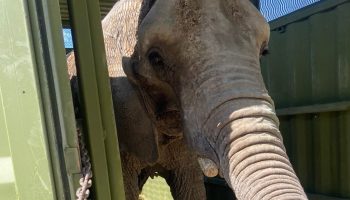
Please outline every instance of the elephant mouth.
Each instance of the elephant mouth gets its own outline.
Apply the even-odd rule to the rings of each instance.
[[[170,136],[163,134],[162,133],[159,137],[159,144],[163,146],[166,146],[176,141],[178,141],[182,139],[182,137],[178,136]]]
[[[177,110],[170,110],[157,114],[156,121],[157,130],[166,136],[171,139],[178,139],[183,137],[183,131],[181,123],[181,116],[179,111]]]
[[[166,110],[168,111],[157,114],[155,125],[157,130],[160,134],[160,139],[159,137],[160,144],[165,145],[167,145],[175,141],[179,140],[183,138],[183,131],[181,123],[181,119],[180,112],[177,110]]]

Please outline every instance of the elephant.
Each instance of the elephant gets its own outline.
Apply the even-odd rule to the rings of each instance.
[[[158,163],[163,136],[167,148],[179,141],[182,145],[188,145],[188,150],[196,158],[209,159],[240,200],[277,199],[308,199],[295,173],[287,155],[279,128],[279,121],[274,108],[274,103],[268,93],[261,74],[260,59],[268,47],[269,36],[270,32],[268,23],[255,7],[247,0],[120,0],[111,11],[119,7],[122,11],[115,16],[108,14],[103,21],[103,26],[112,91],[113,94],[121,90],[115,78],[119,76],[125,78],[135,93],[135,99],[140,105],[140,115],[144,115],[151,125],[141,127],[143,131],[150,129],[157,139],[143,143],[146,139],[139,141],[140,148],[148,147],[146,151],[141,152],[128,148],[128,141],[120,147],[135,158],[146,161],[152,168],[152,163]],[[116,114],[118,119],[118,102],[116,102]],[[117,135],[122,142],[124,137]],[[130,12],[130,8],[139,12]],[[134,126],[142,126],[134,122]]]
[[[164,177],[170,187],[173,199],[184,200],[206,199],[203,176],[202,172],[197,161],[197,157],[188,147],[183,137],[182,130],[178,128],[166,128],[161,124],[155,124],[150,120],[143,103],[139,98],[137,90],[127,78],[122,69],[122,56],[131,56],[136,40],[130,38],[135,37],[142,1],[120,0],[113,8],[102,22],[109,72],[118,136],[121,153],[122,168],[126,198],[128,200],[138,200],[141,189],[149,177],[159,176]],[[79,106],[77,70],[75,64],[75,54],[72,52],[67,55],[68,72],[72,88],[74,106],[76,111],[76,117],[80,118]],[[124,12],[129,13],[126,16]]]

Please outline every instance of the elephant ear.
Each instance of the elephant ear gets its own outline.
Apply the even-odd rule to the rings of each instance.
[[[139,61],[135,53],[132,58],[123,58],[123,69],[129,81],[134,84],[137,89],[137,93],[140,100],[145,109],[144,109],[155,126],[156,124],[156,129],[159,134],[158,137],[159,144],[168,144],[179,139],[183,138],[183,131],[179,106],[175,93],[169,84],[165,82],[161,81],[153,74],[147,70],[140,74],[139,71]]]
[[[145,89],[141,89],[142,84],[146,85],[146,83],[141,83],[142,81],[140,80],[146,80],[146,78],[140,75],[137,71],[138,65],[139,65],[138,61],[137,56],[135,53],[131,58],[123,57],[122,62],[123,70],[131,84],[132,84],[137,92],[138,96],[148,115],[154,122],[155,117],[154,112],[156,109],[155,104],[156,102],[150,99],[148,94],[143,90]]]
[[[156,163],[159,157],[158,140],[156,131],[143,106],[139,100],[137,92],[125,76],[111,79],[114,108],[115,110],[117,128],[118,132],[118,136],[120,147],[122,151],[130,153],[134,155],[141,160],[150,164]]]
[[[127,57],[123,57],[122,60],[122,64],[123,70],[127,77],[129,81],[133,84],[137,86],[139,85],[139,82],[137,78],[134,70],[134,66],[136,66],[138,62],[138,60],[134,58],[134,57],[137,57],[134,55],[133,57],[133,58]]]

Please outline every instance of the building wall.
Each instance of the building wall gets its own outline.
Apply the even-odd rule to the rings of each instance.
[[[272,24],[271,39],[269,47],[271,54],[262,59],[262,70],[266,85],[275,102],[281,123],[280,127],[288,153],[295,169],[303,185],[308,192],[325,194],[342,197],[350,197],[350,58],[350,1],[332,1],[324,1],[305,11],[300,12]]]

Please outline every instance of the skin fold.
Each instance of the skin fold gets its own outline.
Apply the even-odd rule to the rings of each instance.
[[[130,134],[118,135],[121,142],[122,156],[125,160],[123,170],[127,177],[139,177],[139,182],[149,170],[138,171],[139,160],[146,161],[151,167],[167,166],[161,162],[162,155],[180,157],[179,152],[163,153],[172,149],[174,145],[183,152],[190,152],[190,156],[210,159],[234,191],[238,199],[244,200],[277,199],[307,199],[287,156],[281,135],[278,128],[279,122],[275,112],[274,104],[265,87],[261,73],[259,60],[262,53],[267,46],[270,32],[268,24],[255,7],[247,0],[120,0],[103,22],[108,63],[119,133],[122,129],[139,136],[134,140],[130,140]],[[143,118],[139,123],[128,124],[127,119],[123,120],[123,113],[132,119]],[[187,175],[170,175],[167,171],[164,176],[176,180]],[[180,168],[189,165],[180,159]],[[185,185],[183,189],[187,195],[191,190]],[[185,196],[177,199],[196,199],[194,197]],[[202,195],[197,199],[205,199]],[[136,9],[140,12],[130,12]],[[130,191],[136,187],[130,186]],[[70,55],[68,62],[73,59]],[[161,173],[162,169],[155,169]],[[134,113],[135,108],[138,112]]]

